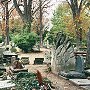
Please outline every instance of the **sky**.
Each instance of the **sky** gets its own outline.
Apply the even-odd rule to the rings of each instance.
[[[48,17],[51,18],[53,15],[53,11],[57,8],[58,4],[59,4],[63,1],[66,1],[64,0],[51,0],[51,4],[53,4],[53,6],[49,9],[49,13]]]

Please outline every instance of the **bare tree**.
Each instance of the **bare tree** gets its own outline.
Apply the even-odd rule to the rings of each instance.
[[[36,3],[33,5],[33,14],[35,17],[36,19],[37,17],[37,21],[39,18],[39,24],[36,24],[39,26],[39,30],[40,34],[39,32],[40,36],[40,44],[42,47],[43,43],[43,36],[42,38],[43,32],[43,27],[44,29],[43,20],[44,18],[43,17],[45,13],[49,14],[48,13],[47,9],[53,5],[49,3],[52,1],[50,0],[38,0],[34,2]],[[35,6],[34,7],[34,5],[35,5]],[[36,7],[37,7],[37,8],[36,9]]]
[[[46,9],[51,6],[47,4],[49,4],[51,0],[13,0],[14,5],[17,11],[21,17],[23,21],[25,24],[26,25],[28,25],[29,29],[29,33],[31,29],[31,24],[33,20],[33,18],[37,17],[40,18],[40,35],[41,41],[40,39],[41,43],[42,46],[42,32],[43,24],[42,23],[43,13],[47,12]],[[23,11],[22,9],[23,7]]]
[[[32,0],[13,0],[14,5],[17,11],[25,25],[28,25],[29,29],[28,32],[30,32],[32,19],[32,13],[31,15],[32,9]],[[23,11],[22,9],[23,7]]]
[[[6,43],[5,41],[6,45],[9,45],[9,16],[8,3],[10,1],[6,0],[1,0],[1,2],[0,3],[3,4],[4,13],[3,20],[5,23],[5,37]]]
[[[13,10],[13,5],[9,10],[8,6],[10,1],[11,3],[11,0],[1,0],[0,3],[2,10],[2,31],[3,43],[4,41],[6,45],[9,45],[9,19],[10,15]]]

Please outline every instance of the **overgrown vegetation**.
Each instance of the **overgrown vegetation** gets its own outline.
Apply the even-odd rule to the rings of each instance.
[[[36,74],[38,73],[34,73],[30,72],[32,73],[25,72],[21,72],[17,74],[16,79],[11,82],[14,82],[16,85],[16,90],[34,90],[32,89],[38,90],[42,90],[40,89],[44,90],[46,89],[44,87],[48,88],[46,90],[51,90],[49,85],[51,85],[51,81],[47,78],[42,78],[42,84],[40,84],[40,82],[41,78],[40,80],[41,76],[39,75]],[[42,88],[43,85],[43,89]]]
[[[0,43],[2,43],[2,36],[0,36]]]

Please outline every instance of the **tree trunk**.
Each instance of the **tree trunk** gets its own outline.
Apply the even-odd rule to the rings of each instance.
[[[90,68],[90,28],[89,31],[87,35],[87,56],[86,67],[89,68]]]
[[[75,0],[66,0],[68,3],[71,9],[73,17],[73,21],[75,26],[76,36],[76,47],[79,49],[81,47],[82,43],[81,44],[82,40],[82,30],[81,25],[80,16],[82,8],[82,3],[83,5],[84,0],[79,0],[81,1]]]
[[[21,11],[18,4],[16,0],[13,0],[14,5],[17,11],[21,18],[24,23],[25,27],[29,28],[28,29],[28,32],[32,31],[31,30],[31,26],[32,18],[32,14],[31,16],[32,12],[31,14],[32,8],[32,0],[23,0],[24,6],[24,11]]]
[[[43,42],[42,33],[43,35],[42,28],[43,28],[42,21],[42,6],[41,8],[42,4],[42,1],[40,0],[39,1],[40,13],[40,46],[43,46]]]
[[[28,28],[30,29],[29,32],[31,31],[31,27],[32,19],[32,0],[28,0],[28,6],[27,11],[28,23],[29,27]]]
[[[76,31],[76,46],[78,50],[81,48],[82,44],[82,30],[81,26],[79,22],[76,22],[75,26],[76,25],[75,29]]]
[[[8,4],[8,0],[5,5],[6,11],[6,29],[5,27],[6,31],[6,45],[9,45],[9,17]]]
[[[6,43],[5,42],[5,7],[3,7],[3,11],[2,20],[2,27],[1,25],[2,31],[2,42]]]

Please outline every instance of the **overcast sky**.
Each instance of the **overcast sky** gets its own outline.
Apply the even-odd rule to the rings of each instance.
[[[66,1],[64,0],[51,0],[51,4],[53,4],[53,6],[52,7],[48,9],[49,13],[48,17],[51,18],[53,14],[53,11],[57,8],[58,4],[59,4],[63,1]]]

